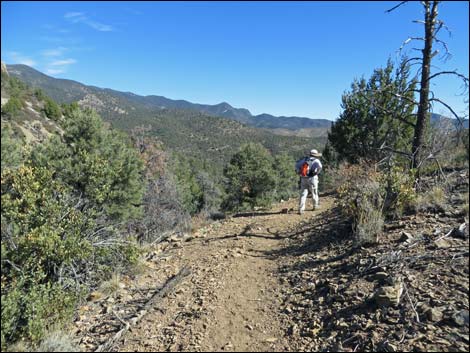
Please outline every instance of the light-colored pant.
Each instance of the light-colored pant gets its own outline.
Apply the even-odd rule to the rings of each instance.
[[[302,177],[301,178],[300,203],[299,201],[299,211],[302,212],[305,210],[305,206],[307,198],[309,191],[311,192],[313,201],[314,203],[314,207],[317,207],[319,205],[318,184],[318,176],[315,176],[310,178]]]

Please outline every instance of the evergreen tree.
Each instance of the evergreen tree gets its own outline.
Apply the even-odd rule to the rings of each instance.
[[[354,81],[351,87],[351,91],[344,94],[342,98],[342,112],[339,119],[333,124],[327,139],[338,153],[340,159],[345,159],[351,162],[356,162],[360,159],[378,161],[391,151],[397,151],[408,152],[413,131],[413,122],[415,118],[413,114],[415,81],[408,83],[409,67],[405,58],[393,76],[393,63],[389,60],[385,68],[376,69],[368,82],[363,78]]]
[[[203,204],[203,191],[197,180],[195,171],[197,168],[193,165],[193,161],[184,155],[182,154],[174,153],[172,160],[172,167],[176,177],[178,194],[179,194],[184,209],[192,215],[193,215],[200,211]]]
[[[60,108],[57,103],[56,103],[51,99],[47,97],[44,97],[45,101],[44,106],[44,112],[49,119],[56,121],[58,121],[61,116],[61,112]]]
[[[64,128],[63,141],[57,136],[51,138],[49,142],[38,147],[32,155],[32,165],[45,167],[55,171],[55,176],[64,183],[71,186],[76,193],[86,200],[88,206],[113,218],[124,220],[140,215],[140,207],[144,187],[141,174],[143,169],[143,164],[135,150],[131,147],[129,138],[122,133],[106,129],[98,115],[90,110],[83,111],[76,107],[71,107],[66,113]]]
[[[260,144],[250,143],[241,146],[239,151],[231,159],[224,170],[224,175],[227,179],[225,188],[226,190],[227,198],[224,203],[224,208],[230,210],[252,209],[257,206],[268,206],[273,199],[276,185],[276,172],[273,168],[273,159],[269,152]]]
[[[7,124],[2,124],[1,131],[1,168],[2,172],[5,168],[10,168],[18,166],[22,160],[22,152],[20,144],[18,140],[14,138],[11,128],[6,125]]]
[[[273,165],[272,169],[277,172],[276,178],[275,189],[275,196],[278,201],[282,199],[286,200],[295,195],[296,193],[298,177],[295,172],[294,167],[295,160],[286,153],[282,153],[275,156]]]

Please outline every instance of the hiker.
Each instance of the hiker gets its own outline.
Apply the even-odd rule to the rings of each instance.
[[[309,191],[311,192],[314,205],[313,210],[317,209],[319,206],[318,183],[318,175],[322,169],[322,164],[318,158],[322,156],[316,149],[312,149],[309,154],[309,155],[297,161],[295,167],[296,171],[300,178],[300,190],[299,213],[300,214],[304,213],[306,201]]]

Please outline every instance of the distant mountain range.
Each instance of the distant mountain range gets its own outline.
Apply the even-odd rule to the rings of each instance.
[[[431,124],[442,127],[447,128],[460,128],[460,124],[458,120],[434,113],[431,113]],[[462,127],[468,129],[469,127],[469,121],[468,119],[464,119],[463,121],[462,119]]]
[[[86,85],[72,80],[52,78],[26,65],[7,65],[7,69],[10,74],[17,77],[33,87],[38,87],[59,103],[69,103],[77,100],[80,105],[92,107],[109,118],[120,118],[119,115],[127,115],[130,111],[143,110],[150,110],[179,109],[195,111],[208,115],[232,119],[253,127],[271,129],[281,129],[286,135],[285,130],[303,130],[304,134],[307,129],[321,129],[325,132],[330,128],[332,121],[325,119],[312,119],[304,117],[278,117],[268,114],[252,115],[248,109],[236,108],[225,102],[214,105],[200,104],[194,103],[184,100],[174,100],[161,96],[154,95],[142,96],[129,92],[123,92],[110,89]]]
[[[192,163],[209,174],[214,183],[220,183],[222,179],[223,167],[235,152],[245,143],[254,142],[260,143],[274,155],[286,153],[293,158],[297,158],[312,148],[322,149],[326,141],[326,136],[293,136],[274,132],[269,129],[261,129],[247,125],[233,119],[213,116],[193,109],[155,108],[155,100],[127,93],[87,86],[68,80],[55,80],[32,70],[19,71],[2,65],[2,106],[8,102],[14,91],[21,103],[21,108],[14,114],[9,114],[2,108],[2,123],[8,123],[19,137],[31,144],[40,143],[52,134],[61,132],[60,123],[47,117],[44,112],[45,97],[34,90],[33,86],[41,88],[59,102],[79,101],[82,106],[90,106],[96,108],[104,121],[108,122],[115,128],[125,131],[155,138],[162,143],[162,148],[175,154],[175,158],[181,155],[191,156]],[[14,75],[26,85],[21,85],[12,79]]]

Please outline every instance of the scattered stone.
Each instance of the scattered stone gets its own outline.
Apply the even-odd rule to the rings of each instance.
[[[447,239],[443,238],[434,242],[437,247],[437,248],[442,249],[446,249],[452,247],[452,243]]]
[[[386,348],[386,351],[391,352],[397,352],[397,346],[392,344],[391,343],[387,341],[384,345],[384,348]]]
[[[389,306],[395,306],[399,304],[401,296],[403,291],[403,287],[402,283],[399,283],[394,286],[385,286],[381,287],[374,293],[373,298],[378,305],[386,307]]]
[[[463,223],[458,227],[454,228],[452,232],[451,231],[451,236],[456,238],[465,239],[469,237],[469,228],[467,223]]]
[[[456,312],[452,315],[452,319],[454,323],[458,326],[468,326],[469,324],[469,311],[467,310],[461,310],[457,312]]]
[[[407,232],[403,231],[402,233],[401,231],[401,236],[399,240],[401,242],[411,243],[412,242],[414,238],[413,235]]]
[[[438,308],[430,308],[425,311],[424,310],[424,314],[427,319],[428,320],[432,322],[437,322],[442,320],[443,316],[443,312]]]
[[[385,272],[378,272],[372,275],[371,274],[371,279],[374,280],[381,282],[383,282],[388,279],[390,278],[389,274]]]
[[[299,328],[297,324],[293,324],[289,329],[288,331],[289,335],[298,335],[300,331]]]

